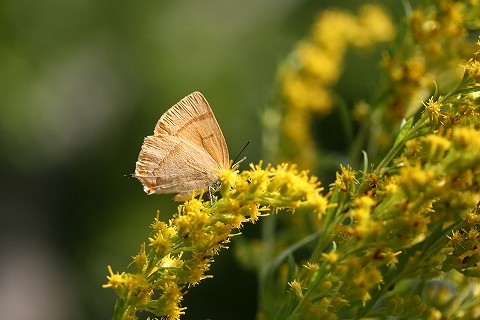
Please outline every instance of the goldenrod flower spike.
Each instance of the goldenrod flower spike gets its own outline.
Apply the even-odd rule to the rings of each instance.
[[[263,212],[281,208],[288,209],[293,212],[300,208],[312,210],[320,216],[326,212],[328,200],[322,194],[317,179],[308,175],[306,171],[298,171],[295,166],[284,164],[274,167],[267,165],[265,169],[260,162],[258,165],[250,165],[251,170],[240,172],[224,169],[218,173],[222,182],[221,199],[211,205],[209,201],[193,198],[178,207],[178,212],[167,222],[160,221],[158,213],[151,226],[152,232],[148,239],[148,246],[142,245],[139,254],[134,257],[133,262],[135,273],[114,274],[109,266],[108,283],[103,287],[111,287],[116,291],[120,302],[116,314],[127,315],[132,317],[140,310],[145,310],[170,319],[178,319],[185,309],[180,305],[187,287],[199,284],[202,280],[213,276],[207,274],[216,254],[227,245],[231,237],[238,234],[238,230],[247,222],[255,223],[259,218],[268,215]]]

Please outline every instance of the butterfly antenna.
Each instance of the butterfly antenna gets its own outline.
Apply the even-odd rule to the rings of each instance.
[[[135,174],[126,174],[123,176],[131,178],[135,178],[136,177]]]
[[[246,159],[246,157],[244,157],[238,161],[237,161],[240,156],[247,147],[251,141],[249,140],[244,146],[238,154],[233,161],[233,165],[230,167],[233,168]]]

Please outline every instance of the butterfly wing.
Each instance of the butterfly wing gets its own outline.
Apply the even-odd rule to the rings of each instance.
[[[200,92],[194,92],[181,100],[167,111],[159,120],[155,128],[154,135],[167,135],[186,140],[204,150],[215,160],[218,165],[222,165],[227,169],[229,166],[229,157],[227,145],[225,139],[217,121],[208,103],[204,97]]]
[[[185,200],[191,197],[193,192],[205,189],[211,184],[218,179],[214,171],[221,168],[216,162],[204,149],[189,141],[178,137],[162,134],[152,136],[147,136],[144,140],[138,159],[136,163],[135,177],[140,180],[144,187],[144,191],[148,194],[159,193],[157,194],[172,193],[176,193],[175,200],[178,201]]]

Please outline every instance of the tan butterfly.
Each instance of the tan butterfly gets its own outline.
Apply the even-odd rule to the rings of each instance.
[[[145,192],[149,195],[155,193],[160,194],[175,193],[174,201],[182,201],[191,197],[193,193],[197,194],[213,185],[218,181],[217,170],[221,168],[228,168],[230,160],[227,146],[223,134],[207,101],[200,92],[194,92],[181,100],[161,116],[155,128],[153,135],[145,138],[139,155],[134,176],[143,184]]]

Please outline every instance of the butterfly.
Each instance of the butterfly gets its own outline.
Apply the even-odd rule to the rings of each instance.
[[[162,194],[175,193],[174,201],[183,201],[207,189],[215,191],[220,186],[217,171],[221,168],[228,168],[230,161],[226,142],[219,125],[205,97],[199,92],[194,92],[181,100],[164,113],[157,122],[153,135],[148,136],[144,139],[133,176],[137,178],[143,185],[146,194]]]

